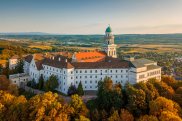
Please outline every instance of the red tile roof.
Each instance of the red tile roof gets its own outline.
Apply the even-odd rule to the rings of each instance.
[[[101,52],[96,51],[92,52],[83,52],[75,53],[76,62],[99,62],[104,60],[106,56],[107,56],[105,52]]]
[[[86,60],[83,62],[72,62],[72,60],[66,57],[61,55],[51,56],[44,57],[44,59],[36,59],[35,61],[37,69],[39,70],[43,69],[42,65],[46,65],[58,68],[64,68],[71,69],[69,68],[82,69],[89,69],[106,68],[128,68],[129,66],[129,62],[125,61],[122,61],[116,58],[108,57],[103,53],[101,52],[86,52],[84,53],[78,53],[77,57],[81,57],[84,58],[83,54],[84,56],[87,53],[86,57],[93,57],[91,56],[95,54],[97,55],[101,55],[97,58],[92,58],[84,59]],[[25,60],[30,63],[33,57],[33,56],[29,55],[30,56],[25,57]]]

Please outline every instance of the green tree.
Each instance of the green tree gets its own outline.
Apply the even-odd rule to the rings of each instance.
[[[77,90],[74,84],[73,86],[72,83],[68,89],[67,95],[68,94],[70,96],[76,94],[77,94]]]
[[[52,74],[46,82],[45,85],[45,90],[48,91],[53,91],[57,88],[58,88],[59,85],[57,76],[53,75]]]
[[[44,79],[42,74],[39,79],[38,85],[38,89],[42,90],[44,87]]]
[[[96,102],[97,100],[97,105],[98,105],[100,109],[106,109],[104,110],[109,111],[112,107],[116,109],[120,109],[121,108],[123,103],[122,94],[122,90],[120,85],[114,85],[112,84],[112,80],[109,78],[107,77],[103,80],[105,81],[100,81],[98,84],[98,88],[97,97]]]
[[[145,112],[146,112],[147,107],[146,100],[146,95],[144,91],[143,90],[134,88],[132,85],[128,85],[127,87],[126,85],[126,92],[128,101],[127,108],[128,110],[136,115],[138,115],[138,116]]]
[[[81,96],[85,95],[84,94],[84,93],[81,81],[80,80],[77,90],[77,94]]]
[[[23,73],[24,71],[24,67],[23,69],[24,63],[24,62],[21,58],[18,62],[17,66],[15,68],[15,72],[18,73]]]

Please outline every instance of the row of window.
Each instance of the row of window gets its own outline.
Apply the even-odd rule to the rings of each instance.
[[[98,84],[99,81],[95,80],[96,81],[89,80],[91,81],[84,81],[84,84],[90,83],[91,84],[95,84],[93,83]],[[122,79],[121,81],[116,81],[118,80],[114,81],[112,82],[115,83],[113,82],[117,83],[123,83]],[[77,84],[75,85],[79,84],[79,82],[82,80],[74,82]]]
[[[154,71],[147,74],[147,76],[151,76],[155,75],[160,74],[160,70],[156,71]],[[145,78],[145,74],[141,74],[143,75],[139,75],[139,79]]]
[[[148,76],[152,76],[158,74],[160,74],[160,70],[156,71],[155,71],[148,73]]]
[[[89,78],[94,78],[94,76],[90,75],[91,76],[84,76],[86,80],[88,78],[91,77]],[[76,76],[76,79],[80,78],[80,80],[83,76]],[[115,74],[115,78],[120,78],[118,77],[120,76],[116,75]],[[112,76],[108,76],[108,77],[113,78],[114,76],[110,75]],[[121,78],[123,78],[123,75],[120,75]],[[128,78],[128,75],[125,75],[126,78]],[[96,77],[97,79],[97,75],[95,75],[95,79]]]
[[[83,73],[88,73],[88,71],[86,69],[85,71],[79,70],[81,71],[76,70],[76,73],[80,73],[85,72]],[[106,73],[109,72],[109,70],[100,70],[101,73],[104,72]],[[118,71],[120,70],[115,70],[115,72],[116,73],[122,72],[120,73],[125,72],[122,70]],[[100,71],[96,70],[95,69],[95,73],[98,73]],[[111,71],[110,69],[110,73],[114,72],[112,69]],[[90,74],[91,73],[94,71],[90,70]],[[127,72],[129,71],[127,70],[125,71]]]

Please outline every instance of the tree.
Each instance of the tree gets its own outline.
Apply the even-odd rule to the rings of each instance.
[[[84,116],[80,115],[82,116],[79,116],[79,119],[74,120],[76,121],[91,121],[89,119]]]
[[[174,115],[172,112],[168,111],[163,111],[160,116],[159,119],[161,121],[182,121],[182,120],[178,115]]]
[[[173,88],[169,86],[165,83],[161,81],[161,82],[156,81],[153,83],[154,87],[158,90],[159,95],[169,99],[172,99],[175,92],[174,92]]]
[[[140,116],[138,120],[136,121],[159,121],[157,117],[152,115],[143,115],[145,116]]]
[[[176,80],[173,78],[169,76],[162,76],[161,81],[167,84],[167,85],[172,87],[175,88],[174,85],[175,87]]]
[[[108,118],[108,121],[121,121],[121,119],[120,118],[117,110],[116,110],[112,113],[114,114],[110,114],[112,115]]]
[[[11,95],[11,94],[4,91],[0,91],[0,115],[1,113],[0,118],[0,120],[3,121],[5,120],[10,121],[14,121],[18,119],[20,119],[21,120],[23,116],[23,112],[22,114],[24,107],[24,106],[27,101],[25,97],[23,96],[15,97],[17,96]]]
[[[146,112],[147,106],[146,101],[146,97],[145,99],[146,95],[145,92],[143,90],[134,88],[132,85],[128,85],[126,88],[127,99],[128,99],[127,109],[133,113],[133,114],[138,115],[143,114],[141,113]]]
[[[81,98],[76,94],[74,95],[72,95],[71,98],[70,106],[74,109],[74,114],[73,112],[72,117],[73,117],[76,118],[74,117],[79,118],[80,116],[84,116],[87,117],[88,113],[88,109],[87,109],[85,104],[83,102]]]
[[[80,80],[77,90],[77,94],[81,96],[85,94],[84,93],[81,81]]]
[[[177,88],[175,92],[176,92],[173,97],[173,100],[177,102],[181,107],[182,105],[182,87],[178,87],[180,88]]]
[[[44,79],[42,74],[39,79],[38,85],[38,89],[42,90],[44,87]]]
[[[23,69],[24,63],[25,62],[21,59],[19,60],[18,61],[18,62],[15,68],[16,71],[14,72],[19,73],[23,73],[24,71],[24,67]]]
[[[0,90],[6,91],[12,94],[17,96],[18,94],[18,88],[14,83],[13,85],[9,79],[7,79],[7,77],[2,75],[1,77],[0,75]]]
[[[174,102],[171,100],[167,99],[163,97],[159,97],[155,100],[150,102],[149,104],[150,110],[150,114],[155,116],[159,117],[163,111],[168,111],[174,114],[175,115],[181,115],[181,109],[179,105],[175,102]]]
[[[48,91],[54,91],[59,85],[57,76],[53,75],[52,74],[46,82],[45,85],[45,90]]]
[[[68,94],[70,96],[76,94],[77,94],[77,90],[74,84],[73,86],[72,83],[68,89],[67,95]]]
[[[35,88],[37,87],[37,85],[34,78],[29,82],[31,83],[27,83],[27,86],[30,85],[30,87]]]
[[[92,115],[90,117],[92,121],[99,121],[101,118],[99,113],[97,109],[94,109],[93,112],[92,110],[90,114]]]
[[[147,103],[148,103],[153,100],[157,98],[159,95],[159,93],[158,92],[152,84],[148,82],[144,83],[145,82],[140,82],[134,85],[134,87],[138,89],[142,89],[146,94],[146,99]]]
[[[134,117],[133,116],[129,111],[125,109],[121,109],[120,115],[121,121],[134,121]]]
[[[122,94],[122,90],[120,85],[114,85],[112,84],[112,80],[109,78],[107,77],[103,80],[105,81],[100,81],[98,84],[98,89],[96,102],[100,109],[106,109],[104,110],[109,111],[112,107],[116,109],[120,109],[121,108],[123,103]]]

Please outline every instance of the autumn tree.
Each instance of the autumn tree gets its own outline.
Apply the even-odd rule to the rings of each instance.
[[[162,76],[161,81],[167,84],[167,85],[173,87],[171,88],[175,88],[175,85],[176,81],[173,77],[169,76]]]
[[[173,97],[174,102],[175,101],[182,106],[182,87],[178,87],[180,88],[177,88],[175,92],[176,92]]]
[[[167,84],[161,81],[162,82],[156,81],[153,83],[154,87],[158,90],[159,95],[169,99],[172,99],[175,92],[174,91],[172,87],[167,85]]]
[[[108,121],[121,121],[120,117],[117,110],[116,109],[113,113],[114,114],[110,114],[112,115],[108,118]]]
[[[0,118],[0,120],[15,121],[18,119],[22,120],[23,119],[23,115],[24,107],[27,101],[25,97],[23,96],[15,97],[17,96],[11,95],[11,94],[4,91],[0,91],[0,115],[1,113]]]
[[[159,119],[161,121],[182,121],[182,117],[181,119],[178,115],[174,115],[172,112],[168,111],[163,111],[160,116]]]
[[[17,85],[10,83],[12,82],[8,79],[7,78],[7,77],[2,75],[1,77],[0,75],[0,90],[6,91],[14,95],[18,96],[18,89]]]
[[[70,119],[69,114],[70,116],[72,112],[73,114],[73,109],[67,105],[65,104],[63,104],[63,100],[58,94],[50,92],[48,92],[46,93],[37,95],[33,97],[29,100],[25,110],[24,116],[24,120],[25,119],[29,121],[35,120],[39,121],[44,120],[59,120],[68,121]]]
[[[140,116],[138,120],[136,121],[159,121],[157,117],[152,115],[143,115],[145,116]]]
[[[134,121],[134,117],[133,116],[129,111],[125,109],[121,109],[120,114],[121,121]]]
[[[80,97],[76,94],[74,95],[72,95],[71,98],[70,106],[74,109],[74,112],[72,114],[72,118],[77,118],[77,119],[81,116],[87,117],[88,113],[88,110],[86,106]]]
[[[171,100],[167,99],[163,97],[159,97],[155,100],[150,102],[149,106],[150,108],[150,114],[158,117],[162,115],[160,114],[164,111],[168,111],[172,113],[174,114],[172,115],[177,115],[175,116],[181,115],[181,109],[179,105],[175,102]]]

